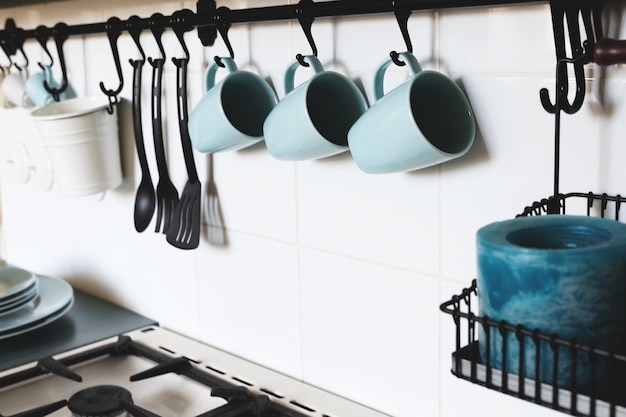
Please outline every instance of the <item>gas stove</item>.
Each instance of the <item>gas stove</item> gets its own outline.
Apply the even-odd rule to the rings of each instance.
[[[184,417],[385,417],[389,416],[215,348],[157,326],[149,326],[48,357],[0,372],[0,416],[12,417],[77,416],[104,417],[153,417],[157,416]]]

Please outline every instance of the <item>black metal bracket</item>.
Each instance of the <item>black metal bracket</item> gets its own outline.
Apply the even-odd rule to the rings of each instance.
[[[228,7],[222,6],[215,11],[216,27],[219,33],[229,52],[230,58],[232,59],[235,57],[233,48],[228,36],[228,33],[231,27],[231,23],[229,23],[226,16],[230,10]],[[225,66],[219,56],[215,56],[214,59],[217,64],[224,69]]]
[[[210,21],[216,13],[216,0],[199,0],[196,5],[196,10],[199,21]],[[199,26],[197,29],[198,36],[203,46],[213,46],[217,38],[217,30],[215,26]]]
[[[311,0],[300,0],[295,11],[296,16],[300,24],[314,56],[318,56],[318,50],[312,34],[312,25],[316,19],[310,10],[315,3]],[[303,54],[297,54],[296,59],[303,67],[309,67],[309,64],[306,62]]]
[[[408,22],[409,18],[412,13],[410,9],[408,9],[402,5],[401,0],[393,0],[392,2],[395,16],[405,43],[407,52],[411,53],[413,52],[413,48],[408,29]],[[407,64],[399,58],[399,53],[394,50],[390,52],[390,56],[393,62],[399,66],[403,66]]]
[[[548,91],[545,87],[540,92],[541,103],[546,111],[552,114],[562,111],[568,114],[575,114],[582,106],[586,92],[584,66],[592,62],[594,45],[603,37],[601,13],[606,0],[551,0],[550,4],[551,8],[557,63],[557,73],[556,98],[554,104],[550,100]],[[573,67],[576,83],[576,91],[574,99],[570,103],[569,96],[568,63]],[[586,40],[582,42],[581,30],[579,22],[581,18],[583,22]],[[571,57],[567,56],[567,43],[569,43],[571,51]],[[570,38],[566,43],[566,36]]]
[[[53,97],[54,101],[60,101],[60,94],[66,90],[68,86],[67,70],[65,60],[63,48],[64,42],[68,39],[67,30],[68,26],[64,23],[57,23],[51,31],[51,33],[54,38],[62,74],[62,82],[60,88],[55,88],[49,85],[47,81],[44,81],[44,87]]]
[[[113,114],[113,106],[118,103],[118,94],[122,91],[124,83],[123,73],[122,72],[119,52],[117,44],[118,39],[122,32],[123,26],[121,20],[116,17],[111,17],[106,24],[106,31],[109,41],[119,81],[117,89],[107,89],[102,81],[99,85],[102,92],[109,98],[109,106],[107,109],[108,114]]]

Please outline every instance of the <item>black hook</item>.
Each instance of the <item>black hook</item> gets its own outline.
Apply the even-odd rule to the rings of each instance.
[[[227,7],[223,6],[218,8],[215,15],[216,21],[216,26],[220,35],[222,38],[229,52],[231,59],[234,59],[234,52],[228,36],[229,29],[231,28],[231,23],[225,21],[224,13],[225,14],[231,10]],[[220,56],[215,56],[214,59],[217,65],[223,68],[225,67],[221,60]]]
[[[19,71],[21,72],[29,66],[29,61],[23,49],[24,39],[25,41],[24,30],[16,26],[14,19],[10,18],[6,20],[5,27],[5,35],[2,41],[5,51],[9,56],[13,56],[19,51],[24,59],[24,64],[19,64],[15,63],[11,64]]]
[[[119,81],[119,85],[115,90],[106,88],[103,82],[100,82],[99,86],[103,93],[109,97],[109,106],[106,113],[113,114],[113,105],[117,104],[118,100],[118,96],[122,89],[124,84],[124,82],[117,43],[118,38],[121,34],[120,23],[121,25],[121,20],[116,17],[112,17],[107,20],[105,27],[111,48]]]
[[[146,56],[144,51],[140,42],[140,37],[142,30],[135,25],[137,23],[141,20],[138,16],[134,15],[128,18],[127,25],[128,31],[137,47],[142,57],[141,61],[145,63]],[[131,61],[131,65],[133,61],[131,58],[130,63]]]
[[[586,86],[584,70],[584,66],[592,61],[592,53],[597,36],[594,32],[594,26],[597,33],[601,33],[601,26],[596,28],[599,17],[598,8],[593,6],[591,0],[587,1],[587,7],[582,7],[582,2],[572,2],[568,0],[553,1],[551,3],[552,18],[555,40],[555,46],[557,58],[557,70],[556,100],[553,105],[550,99],[548,89],[544,88],[540,90],[540,97],[542,105],[547,112],[553,114],[561,110],[568,114],[576,113],[582,106],[586,92]],[[568,96],[569,91],[568,78],[568,64],[572,64],[576,82],[576,93],[573,101],[569,103]],[[566,58],[566,48],[564,18],[566,18],[572,54],[572,58]],[[587,35],[587,41],[582,45],[579,21],[579,13],[582,13]],[[591,19],[592,9],[594,16],[594,24]]]
[[[164,19],[164,15],[160,13],[155,13],[151,16],[150,23],[150,28],[153,35],[157,44],[162,57],[159,59],[165,60],[166,56],[164,48],[162,42],[162,35],[164,31],[163,25],[161,24]],[[148,57],[149,63],[155,68],[155,60],[152,59],[152,57]]]
[[[29,66],[29,60],[23,49],[23,39],[20,39],[20,41],[17,49],[19,50],[21,54],[24,59],[24,63],[20,65],[14,62],[14,66],[20,71],[21,71]]]
[[[9,66],[6,68],[9,69],[14,66],[21,71],[21,68],[13,63],[11,56],[15,54],[17,49],[15,45],[14,38],[16,27],[15,23],[13,19],[10,18],[6,20],[5,29],[6,35],[0,39],[0,46],[4,52],[6,56],[9,61]]]
[[[408,29],[408,19],[412,13],[410,9],[406,8],[400,6],[400,0],[392,0],[392,5],[396,19],[401,31],[406,47],[407,52],[411,53],[413,52],[413,48]],[[399,59],[399,53],[394,50],[390,52],[390,56],[395,65],[402,66],[406,65],[406,63]]]
[[[44,81],[44,87],[53,97],[54,101],[60,101],[60,94],[66,90],[68,86],[67,72],[63,49],[63,44],[68,38],[67,32],[68,28],[67,24],[61,22],[56,24],[52,32],[55,42],[62,73],[62,82],[60,88],[55,88],[49,85],[47,81]]]
[[[7,47],[6,42],[5,40],[0,40],[0,47],[3,51],[5,54],[5,55],[9,61],[9,65],[6,67],[9,71],[11,67],[14,66],[13,59],[12,61],[11,55]]]
[[[49,59],[49,64],[50,68],[54,62],[54,60],[47,46],[47,42],[51,34],[51,29],[43,25],[39,25],[35,30],[35,37],[38,42],[44,50],[47,55]],[[38,62],[39,67],[43,70],[45,66],[40,62]]]
[[[312,0],[300,0],[296,9],[295,12],[302,29],[304,32],[307,40],[312,50],[312,54],[317,57],[318,53],[318,50],[312,35],[312,25],[315,19],[312,15],[308,13],[308,9],[315,4]],[[303,54],[297,54],[296,59],[302,66],[309,67],[309,64],[305,60]]]
[[[194,12],[188,9],[184,9],[176,11],[172,15],[172,27],[183,49],[185,56],[184,60],[189,61],[190,55],[186,44],[184,38],[185,33],[190,31],[195,27],[189,22],[194,16]],[[173,58],[172,61],[176,64],[181,61],[181,59]]]

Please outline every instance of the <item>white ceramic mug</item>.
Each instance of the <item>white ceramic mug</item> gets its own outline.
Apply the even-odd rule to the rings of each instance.
[[[361,91],[353,82],[343,75],[332,71],[325,71],[319,60],[314,56],[305,56],[305,61],[312,69],[315,75],[294,89],[294,79],[296,70],[301,66],[298,60],[291,63],[285,74],[285,96],[268,116],[263,129],[267,148],[272,156],[281,160],[305,160],[322,158],[338,154],[347,150],[348,140],[347,135],[351,126],[367,110],[367,102]]]
[[[465,154],[471,148],[475,135],[475,123],[473,113],[468,100],[463,92],[455,82],[440,72],[423,70],[414,56],[409,53],[400,53],[400,57],[408,66],[410,73],[409,79],[385,95],[383,91],[384,74],[392,61],[389,57],[380,64],[375,74],[374,87],[375,102],[370,108],[352,127],[348,135],[349,148],[358,168],[367,173],[386,173],[410,171],[438,164]]]
[[[200,152],[213,153],[221,151],[242,149],[263,140],[263,124],[267,116],[274,107],[278,101],[275,93],[271,86],[261,77],[251,72],[238,70],[237,66],[231,58],[224,57],[220,59],[229,73],[220,83],[215,84],[216,73],[220,67],[215,61],[208,67],[205,77],[205,95],[193,110],[190,116],[188,125],[190,137],[195,149]]]
[[[8,73],[4,78],[2,82],[2,91],[6,100],[8,101],[10,105],[17,107],[29,107],[29,102],[25,90],[25,84],[24,80],[20,74],[12,73]]]

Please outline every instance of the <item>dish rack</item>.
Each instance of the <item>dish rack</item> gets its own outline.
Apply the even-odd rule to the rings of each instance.
[[[562,338],[557,334],[545,334],[536,329],[529,329],[517,324],[494,320],[476,315],[475,311],[478,305],[478,293],[477,282],[473,279],[471,286],[441,305],[440,311],[452,315],[456,330],[456,343],[452,358],[452,374],[460,378],[509,395],[566,413],[577,416],[602,417],[626,416],[626,376],[622,370],[626,369],[626,356]],[[538,201],[525,208],[517,217],[553,214],[566,214],[566,208],[575,208],[579,212],[567,214],[583,214],[620,220],[620,210],[622,203],[626,203],[626,197],[590,193],[562,194]],[[502,337],[498,339],[502,346],[500,363],[506,364],[511,342],[517,344],[520,354],[513,373],[505,368],[497,370],[492,364],[493,360],[489,347],[494,345],[489,339],[495,327]],[[557,385],[559,356],[569,351],[574,371],[568,388]],[[575,370],[580,355],[587,355],[591,364],[591,387],[586,390],[578,389],[578,374]],[[604,386],[608,381],[599,381],[596,377],[598,362],[607,361],[610,371],[608,385],[615,388],[610,390],[597,388],[601,382]],[[540,369],[541,355],[550,352],[554,366],[548,373],[552,381],[540,381]],[[479,355],[478,334],[486,338],[487,351]],[[534,363],[523,363],[530,356],[523,354],[530,349],[534,350]],[[525,372],[529,365],[535,369],[534,376],[528,377]]]

